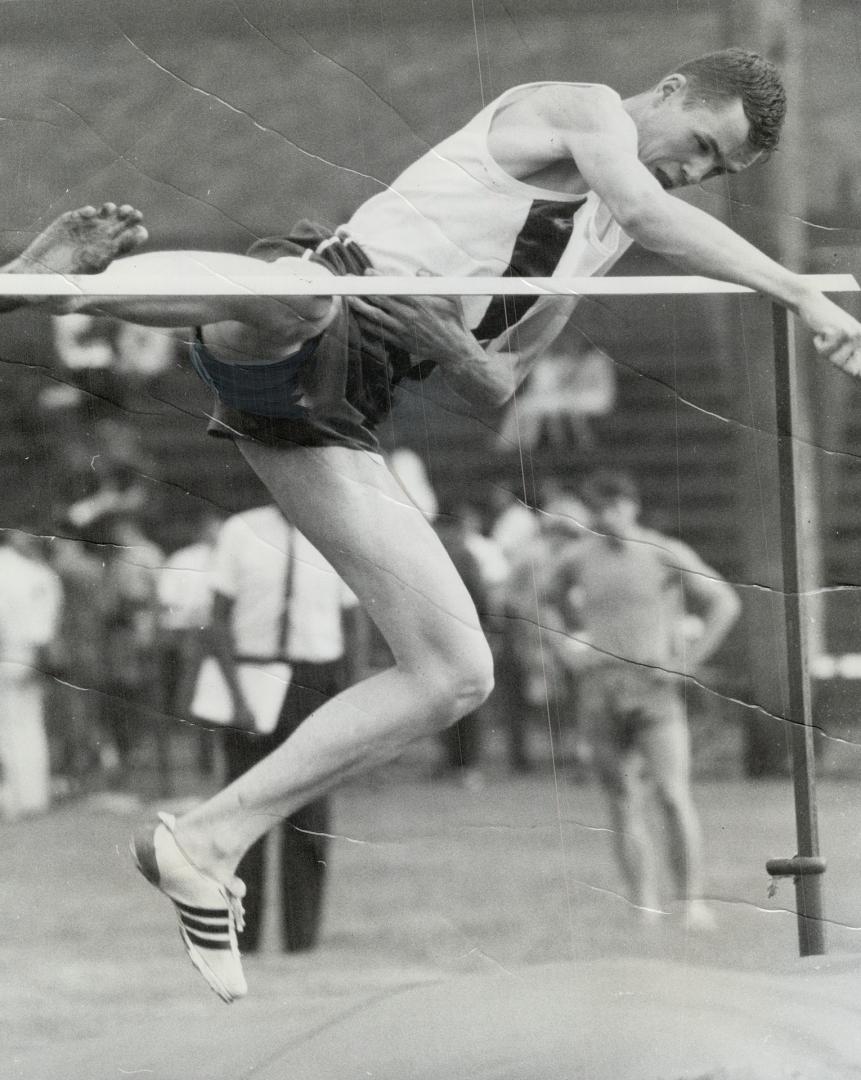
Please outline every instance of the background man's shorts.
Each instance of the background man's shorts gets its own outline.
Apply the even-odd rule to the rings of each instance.
[[[621,661],[603,664],[584,672],[579,683],[578,697],[583,734],[593,748],[622,754],[636,749],[639,733],[660,724],[684,724],[686,720],[680,695],[678,678],[658,669]]]

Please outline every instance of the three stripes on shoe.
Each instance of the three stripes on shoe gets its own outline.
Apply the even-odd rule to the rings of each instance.
[[[214,909],[194,907],[171,898],[177,911],[182,931],[190,941],[202,948],[228,951],[231,947],[230,924],[230,913],[228,909]]]

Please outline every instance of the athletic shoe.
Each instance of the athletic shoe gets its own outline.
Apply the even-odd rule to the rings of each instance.
[[[247,986],[242,970],[236,930],[243,930],[244,920],[241,898],[245,890],[238,878],[230,887],[219,882],[194,866],[180,848],[174,836],[175,818],[171,814],[159,813],[160,824],[140,830],[133,838],[130,845],[137,867],[147,880],[165,894],[174,905],[179,921],[180,935],[192,963],[213,990],[227,1003],[246,995]]]

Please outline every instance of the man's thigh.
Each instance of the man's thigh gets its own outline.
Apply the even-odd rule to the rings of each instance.
[[[447,652],[484,640],[473,602],[434,530],[396,481],[379,455],[337,446],[276,448],[241,439],[238,446],[290,522],[317,548],[352,589],[383,634],[397,659],[421,660],[421,649],[440,649]]]
[[[633,798],[641,784],[642,762],[631,727],[632,718],[620,710],[618,698],[619,679],[618,672],[608,666],[589,671],[580,681],[578,704],[583,733],[592,753],[592,763],[603,786],[616,798]]]
[[[275,733],[280,741],[288,737],[309,716],[338,693],[342,689],[344,665],[341,661],[318,663],[303,661],[291,662],[292,674]]]
[[[676,692],[663,698],[659,714],[653,716],[640,735],[639,743],[650,773],[659,791],[668,795],[683,797],[689,789],[690,777],[690,743],[689,730],[682,702]]]

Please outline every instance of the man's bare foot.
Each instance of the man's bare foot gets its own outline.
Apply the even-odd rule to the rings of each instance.
[[[2,269],[4,273],[20,274],[29,273],[91,274],[102,272],[117,256],[127,253],[146,241],[148,234],[143,224],[141,212],[126,204],[119,207],[109,201],[98,209],[88,206],[62,214],[41,233],[18,258]]]

